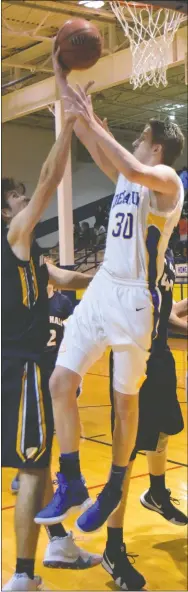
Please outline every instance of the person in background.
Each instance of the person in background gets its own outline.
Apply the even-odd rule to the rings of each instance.
[[[81,230],[79,221],[78,223],[77,221],[74,225],[74,247],[76,250],[79,246],[80,239],[81,235]]]
[[[84,247],[86,250],[90,245],[90,241],[91,237],[90,232],[90,226],[88,222],[87,221],[83,221],[81,225],[82,237],[83,248]]]
[[[95,226],[96,228],[100,228],[101,226],[105,226],[105,219],[106,217],[104,208],[100,205],[97,205],[96,213],[95,218]]]

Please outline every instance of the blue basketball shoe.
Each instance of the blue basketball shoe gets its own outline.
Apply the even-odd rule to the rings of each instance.
[[[76,522],[76,526],[82,531],[88,533],[100,529],[106,521],[110,515],[120,503],[122,495],[122,490],[115,488],[108,482],[105,486],[102,491],[98,496],[95,502],[78,518]]]
[[[74,479],[67,481],[64,475],[59,472],[57,476],[58,487],[50,503],[36,515],[35,520],[37,524],[49,525],[56,524],[63,521],[65,517],[73,511],[78,510],[85,510],[93,503],[89,497],[88,491],[86,487],[83,482],[82,478],[78,479]]]

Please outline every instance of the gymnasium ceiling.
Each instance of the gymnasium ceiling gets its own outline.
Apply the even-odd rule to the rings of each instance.
[[[128,41],[125,37],[107,1],[102,9],[95,10],[79,5],[77,0],[70,1],[62,0],[15,0],[11,1],[7,0],[2,2],[2,90],[3,94],[9,93],[49,77],[53,75],[51,56],[52,40],[60,27],[71,16],[80,16],[92,20],[99,28],[104,40],[104,56],[128,47]],[[168,86],[157,89],[148,86],[138,90],[134,91],[128,82],[93,95],[94,107],[99,116],[103,117],[107,116],[109,124],[114,131],[139,132],[148,117],[163,116],[169,114],[174,115],[184,130],[186,129],[186,116],[187,88],[185,84],[185,66],[183,64],[168,70]],[[27,116],[19,120],[20,124],[34,125],[49,129],[54,129],[53,114],[47,109]],[[13,81],[18,81],[12,86]]]

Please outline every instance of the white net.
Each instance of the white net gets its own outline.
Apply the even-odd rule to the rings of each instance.
[[[153,6],[146,5],[130,4],[125,0],[123,2],[115,1],[110,1],[111,8],[123,28],[125,35],[129,40],[132,57],[132,73],[130,81],[134,88],[142,87],[146,83],[159,87],[161,82],[165,87],[168,83],[167,80],[168,50],[173,41],[176,32],[181,22],[186,18],[184,14],[160,7],[157,11]]]

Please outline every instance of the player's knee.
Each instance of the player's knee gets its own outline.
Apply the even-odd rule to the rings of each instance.
[[[124,395],[116,391],[115,396],[115,417],[120,419],[121,420],[126,419],[133,415],[137,413],[138,405],[138,395]]]
[[[74,390],[74,384],[73,373],[69,370],[65,368],[61,367],[56,367],[50,378],[49,385],[51,396],[53,400],[58,398],[60,397],[66,399],[66,398],[70,399],[71,394]],[[77,387],[76,385],[75,389],[75,391]]]
[[[52,374],[50,378],[49,385],[51,395],[52,399],[58,398],[60,395],[61,397],[64,395],[65,389],[64,368],[58,368],[56,367]]]

